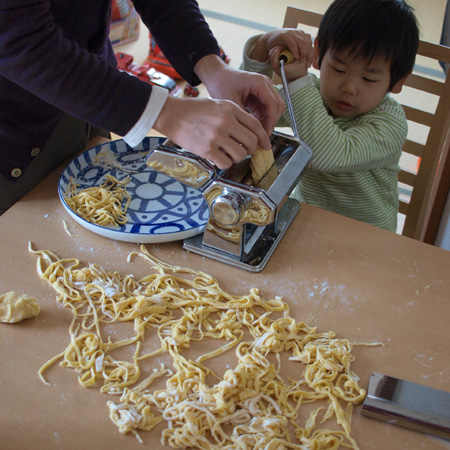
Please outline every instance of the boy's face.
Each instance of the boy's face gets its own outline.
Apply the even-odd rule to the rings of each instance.
[[[338,53],[328,49],[323,58],[320,70],[320,91],[325,101],[331,110],[333,117],[353,118],[374,109],[380,103],[387,93],[390,83],[390,62],[384,59],[376,59],[369,61],[362,59],[356,59],[347,52]],[[318,66],[318,49],[315,45],[315,66]]]

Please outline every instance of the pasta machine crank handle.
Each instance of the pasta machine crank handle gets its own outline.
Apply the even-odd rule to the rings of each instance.
[[[289,87],[286,77],[284,68],[285,64],[289,64],[291,62],[295,59],[292,54],[289,50],[285,49],[280,54],[279,58],[279,62],[280,72],[285,93],[286,100],[291,122],[292,129],[296,138],[300,139],[292,103]]]

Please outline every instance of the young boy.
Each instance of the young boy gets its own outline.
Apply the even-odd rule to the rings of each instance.
[[[310,36],[299,30],[289,29],[274,30],[250,39],[245,46],[243,68],[271,76],[273,71],[279,74],[279,55],[282,50],[289,49],[296,59],[293,63],[285,65],[285,69],[300,137],[311,147],[313,154],[311,166],[304,174],[294,195],[301,201],[392,231],[396,231],[398,207],[398,175],[401,150],[407,135],[407,123],[402,107],[388,94],[400,92],[407,77],[412,71],[418,46],[419,36],[417,22],[411,7],[401,0],[335,0],[324,14],[313,48]],[[290,126],[290,118],[286,109],[277,126]],[[320,79],[307,71],[311,64],[320,71]],[[282,87],[279,93],[284,96]]]

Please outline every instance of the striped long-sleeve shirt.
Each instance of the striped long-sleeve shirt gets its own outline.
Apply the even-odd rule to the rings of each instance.
[[[310,167],[304,173],[294,194],[298,200],[392,231],[396,231],[398,207],[398,183],[399,161],[402,149],[407,133],[407,124],[403,108],[388,94],[377,107],[366,113],[352,119],[334,118],[330,115],[327,107],[320,93],[318,78],[312,74],[308,75],[292,82],[289,86],[298,129],[301,139],[309,145],[313,153]],[[243,69],[272,75],[269,64],[250,60],[247,55],[251,53],[252,39],[247,43],[244,55]],[[277,126],[290,126],[289,112],[285,110]],[[280,94],[284,97],[283,87],[278,87]]]

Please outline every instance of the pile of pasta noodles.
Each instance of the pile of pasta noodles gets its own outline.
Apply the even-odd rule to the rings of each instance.
[[[66,349],[43,365],[39,374],[45,383],[44,371],[56,362],[79,372],[79,382],[86,387],[99,387],[102,392],[121,396],[119,401],[108,401],[110,417],[124,435],[130,431],[142,442],[139,431],[149,431],[162,422],[168,426],[162,431],[162,443],[175,448],[238,450],[320,449],[359,448],[350,434],[352,407],[364,400],[365,392],[358,384],[358,378],[351,370],[353,344],[345,339],[338,339],[333,332],[320,333],[314,328],[290,318],[289,305],[279,297],[264,300],[255,287],[243,296],[233,295],[221,289],[216,279],[205,273],[167,264],[154,257],[144,246],[129,255],[129,261],[136,255],[148,260],[154,272],[138,280],[134,276],[106,270],[92,263],[82,267],[78,258],[61,259],[49,250],[33,250],[30,243],[29,250],[38,255],[37,268],[41,277],[49,282],[58,293],[58,301],[72,310],[73,318],[70,328],[70,342]],[[206,364],[221,354],[234,350],[238,362],[219,376]],[[104,328],[123,322],[133,322],[134,336],[114,341]],[[282,354],[287,354],[290,364],[298,365],[299,379],[283,379],[280,369]],[[209,339],[218,344],[213,349],[192,359],[186,356],[187,350]],[[115,360],[112,351],[129,346],[133,349],[131,361]],[[159,344],[158,348],[146,353],[141,350],[150,333]],[[155,367],[154,357],[162,354],[170,356],[171,365]],[[147,368],[146,376],[142,376],[144,364]]]
[[[100,185],[78,190],[78,185],[71,180],[65,200],[70,209],[83,219],[91,223],[102,226],[112,226],[116,227],[127,223],[126,212],[131,201],[131,197],[125,187],[131,179],[128,175],[122,182],[109,174],[105,176],[105,181]]]

